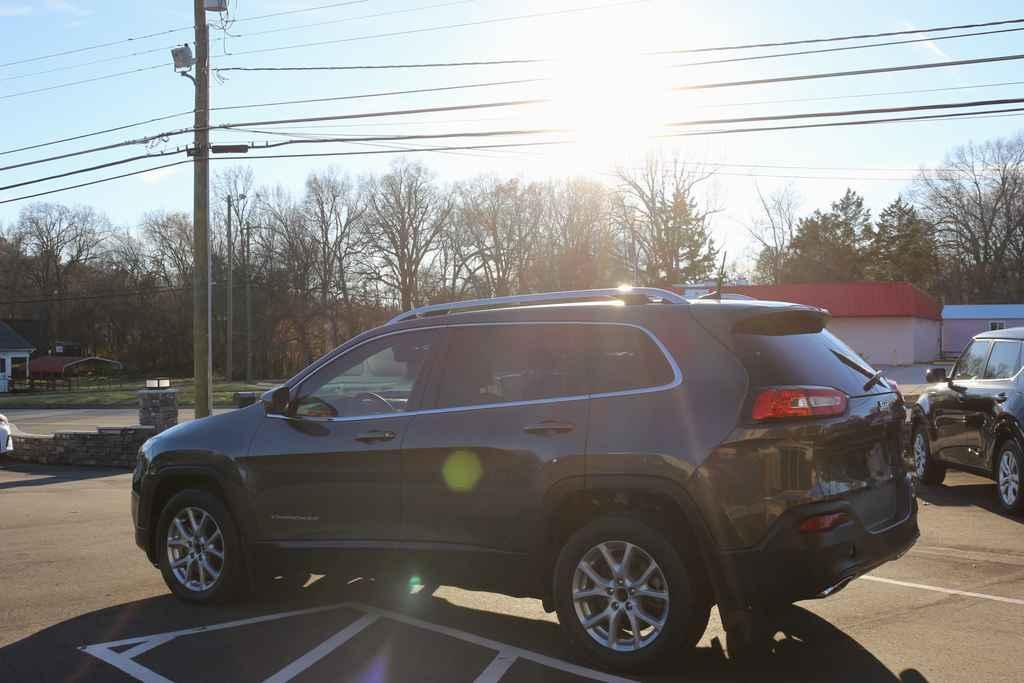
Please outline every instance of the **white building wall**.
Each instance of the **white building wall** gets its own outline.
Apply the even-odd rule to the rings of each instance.
[[[827,329],[840,338],[869,362],[875,365],[906,365],[929,362],[939,356],[939,322],[921,318],[903,317],[847,317],[831,319]]]

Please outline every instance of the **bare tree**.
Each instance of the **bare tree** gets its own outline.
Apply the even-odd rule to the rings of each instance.
[[[717,209],[699,206],[696,196],[697,187],[714,176],[714,170],[700,165],[689,165],[676,158],[669,161],[651,155],[639,170],[621,169],[617,172],[621,187],[622,202],[633,214],[629,221],[633,234],[629,236],[630,242],[635,242],[645,280],[651,284],[669,285],[707,277],[714,268],[717,253],[709,229],[709,218]]]
[[[947,273],[944,279],[950,301],[958,300],[993,303],[1024,298],[1024,286],[1019,275],[1024,264],[1024,134],[1012,138],[990,141],[979,145],[971,144],[955,149],[946,159],[942,169],[921,172],[916,182],[915,194],[923,215],[934,226],[937,245]]]
[[[368,210],[366,223],[371,270],[370,275],[398,293],[402,309],[407,310],[415,306],[419,300],[420,274],[428,255],[435,249],[442,231],[447,228],[453,207],[453,198],[435,185],[432,173],[422,164],[400,160],[383,176],[369,178],[366,183]]]
[[[756,271],[759,279],[772,284],[780,284],[783,279],[784,269],[790,246],[798,227],[799,218],[797,214],[800,203],[799,196],[790,184],[783,188],[766,196],[757,186],[757,192],[762,212],[747,228],[748,232],[762,246],[757,258]]]

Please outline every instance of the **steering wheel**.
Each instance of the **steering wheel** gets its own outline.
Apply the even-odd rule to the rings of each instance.
[[[374,400],[383,404],[387,407],[388,412],[398,412],[394,406],[384,397],[374,392],[361,392],[352,397],[356,400],[362,401],[368,399]]]

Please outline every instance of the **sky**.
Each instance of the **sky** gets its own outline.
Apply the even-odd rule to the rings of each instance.
[[[730,251],[730,260],[749,258],[753,246],[746,229],[758,212],[757,196],[791,185],[800,196],[803,213],[826,207],[849,187],[861,193],[875,214],[909,187],[917,169],[937,166],[954,146],[1017,134],[1022,127],[1021,115],[882,125],[657,138],[667,133],[721,129],[723,124],[671,126],[686,121],[1024,97],[1024,72],[1017,61],[740,87],[679,91],[677,86],[978,58],[1024,52],[1024,31],[720,64],[694,64],[720,59],[993,30],[1024,28],[1024,24],[792,47],[660,55],[644,53],[938,27],[1019,18],[1019,3],[880,2],[873,0],[855,3],[658,0],[521,0],[366,0],[347,4],[322,0],[230,0],[228,15],[210,13],[212,68],[374,65],[541,58],[538,63],[385,70],[218,72],[210,87],[213,108],[505,81],[527,82],[433,92],[212,111],[211,123],[222,124],[545,99],[537,103],[408,115],[274,125],[251,123],[251,132],[218,130],[211,137],[218,143],[278,140],[300,136],[363,136],[548,129],[558,132],[496,137],[286,146],[273,153],[380,151],[380,145],[430,146],[571,140],[572,144],[518,148],[409,154],[436,170],[439,182],[451,183],[483,173],[537,179],[581,175],[611,182],[614,168],[635,166],[651,153],[717,169],[701,196],[721,209],[711,222],[717,242]],[[84,0],[0,0],[0,167],[189,127],[189,114],[71,142],[7,154],[6,150],[192,110],[193,85],[171,68],[170,47],[193,40],[191,1],[91,2]],[[10,224],[32,200],[92,205],[129,229],[148,211],[192,210],[192,168],[186,164],[93,186],[0,205],[0,224]],[[298,193],[308,172],[330,166],[354,176],[386,170],[395,154],[212,162],[213,174],[233,164],[251,165],[258,185],[281,185]],[[142,154],[174,150],[191,141],[191,135],[173,135],[154,141],[0,172],[0,187]],[[139,161],[0,192],[0,201],[183,159],[173,156]]]

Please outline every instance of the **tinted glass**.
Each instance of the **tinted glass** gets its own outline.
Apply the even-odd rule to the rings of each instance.
[[[978,341],[973,341],[969,347],[963,352],[954,369],[953,379],[975,379],[982,378],[991,344],[991,342],[980,340]]]
[[[606,325],[586,326],[589,371],[591,393],[615,392],[660,386],[671,383],[674,378],[674,373],[664,354],[644,331],[633,327]]]
[[[587,391],[583,345],[583,326],[563,325],[493,325],[489,326],[457,326],[450,328],[448,346],[438,398],[440,408],[500,403],[584,395]]]
[[[875,370],[871,365],[840,339],[827,330],[816,333],[774,335],[752,334],[736,334],[734,346],[748,373],[751,387],[786,385],[801,385],[834,387],[852,396],[892,391],[883,379],[866,392],[863,387]]]
[[[1021,366],[1020,359],[1020,343],[1011,341],[996,341],[993,345],[992,351],[989,357],[984,376],[985,379],[1000,379],[1013,377],[1019,370]]]
[[[431,330],[397,334],[364,344],[343,355],[316,373],[300,386],[300,395],[293,409],[295,415],[301,417],[353,417],[404,411],[409,409],[409,402],[418,382],[422,380],[423,370],[430,351],[437,337],[437,331]]]

